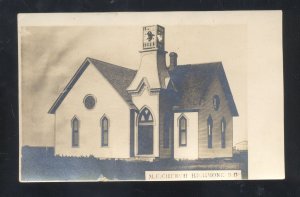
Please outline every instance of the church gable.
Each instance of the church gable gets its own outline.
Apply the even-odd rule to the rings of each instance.
[[[205,94],[201,98],[201,110],[212,115],[212,116],[216,115],[217,116],[225,115],[225,114],[229,116],[227,117],[233,116],[232,111],[230,107],[229,101],[227,97],[223,87],[222,82],[218,76],[219,75],[215,75],[212,79]]]
[[[58,113],[65,110],[69,111],[70,109],[73,113],[90,112],[87,114],[91,114],[94,112],[104,109],[106,109],[105,105],[109,105],[111,102],[115,102],[120,108],[122,105],[122,108],[128,106],[123,97],[120,96],[120,95],[105,77],[101,73],[97,72],[97,68],[93,64],[89,64],[73,86],[72,87],[66,96],[57,110]],[[88,99],[93,96],[94,101],[92,104]]]
[[[113,88],[131,108],[135,108],[135,107],[131,100],[131,96],[127,93],[126,88],[131,82],[136,73],[136,71],[118,66],[97,60],[91,58],[87,58],[79,68],[75,74],[62,92],[57,99],[50,109],[48,113],[53,114],[54,114],[57,109],[61,104],[65,98],[69,93],[73,87],[81,77],[89,65],[94,66],[99,73],[100,74],[110,83]],[[101,85],[100,83],[99,86]]]
[[[190,109],[199,108],[201,104],[201,100],[205,97],[209,89],[213,79],[217,78],[219,79],[230,108],[230,110],[233,116],[238,116],[237,110],[231,92],[223,67],[221,62],[216,62],[214,63],[199,64],[189,65],[177,65],[174,69],[169,71],[172,80],[177,90],[177,94],[176,103],[174,108],[179,109]]]
[[[128,104],[116,89],[98,69],[94,64],[90,63],[78,79],[55,112],[55,134],[56,138],[55,143],[55,154],[59,155],[78,156],[87,156],[92,155],[101,158],[129,158],[129,151],[130,115],[129,117],[130,109]],[[77,118],[77,123],[73,127],[73,117]]]

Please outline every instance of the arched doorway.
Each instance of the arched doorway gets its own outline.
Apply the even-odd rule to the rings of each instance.
[[[138,119],[138,154],[141,155],[149,155],[153,154],[153,117],[149,109],[145,107],[140,113]]]

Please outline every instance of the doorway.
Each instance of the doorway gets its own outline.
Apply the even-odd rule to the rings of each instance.
[[[152,155],[153,153],[153,117],[149,109],[148,108],[144,108],[140,113],[139,115],[138,122],[138,155]]]

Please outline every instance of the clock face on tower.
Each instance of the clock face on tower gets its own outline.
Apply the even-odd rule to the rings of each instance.
[[[156,25],[154,26],[147,26],[143,28],[143,49],[160,49],[164,50],[164,28],[160,26]]]
[[[148,42],[151,42],[154,38],[155,35],[150,31],[148,31],[147,34],[147,38]]]

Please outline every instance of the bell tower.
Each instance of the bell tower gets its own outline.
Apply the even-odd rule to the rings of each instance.
[[[134,155],[138,157],[160,157],[160,137],[162,129],[164,113],[162,114],[164,107],[159,100],[163,99],[169,83],[170,77],[166,65],[165,37],[165,30],[162,26],[156,25],[142,27],[141,35],[142,39],[140,55],[140,62],[138,70],[133,80],[127,89],[128,93],[132,96],[132,101],[138,109],[136,112],[134,120],[138,122],[135,123],[134,136]],[[142,115],[145,108],[151,113],[151,125],[144,126],[143,118]],[[149,147],[146,152],[145,147]],[[150,130],[143,130],[147,128]]]
[[[157,25],[153,25],[151,26],[144,26],[142,30],[142,49],[143,50],[139,51],[141,55],[141,59],[138,71],[134,79],[130,85],[126,90],[130,93],[137,93],[140,88],[142,83],[147,83],[151,92],[156,91],[167,88],[170,79],[166,65],[166,61],[165,40],[165,30],[163,26]]]

